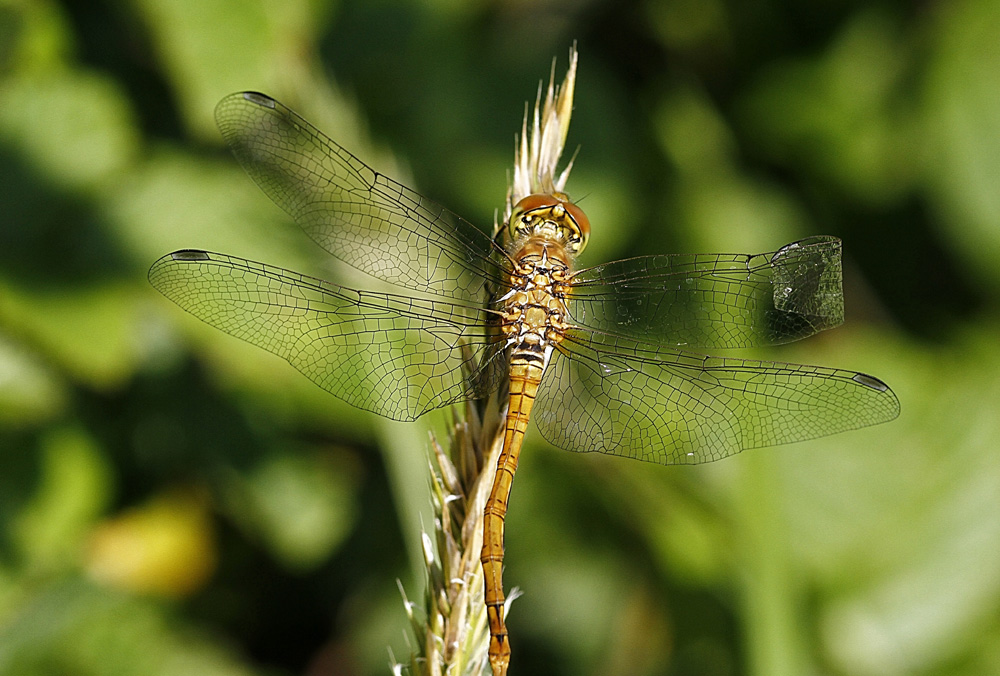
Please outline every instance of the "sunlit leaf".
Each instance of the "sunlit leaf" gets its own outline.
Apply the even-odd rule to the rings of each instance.
[[[110,284],[77,289],[65,288],[58,292],[29,290],[4,286],[0,279],[0,320],[16,328],[44,353],[74,377],[100,387],[113,387],[130,377],[140,357],[139,326],[135,311],[139,296],[138,291],[126,285]]]
[[[79,561],[83,544],[90,528],[109,499],[112,478],[111,470],[96,441],[80,428],[64,428],[51,431],[41,444],[42,462],[40,481],[35,493],[20,513],[13,525],[14,536],[22,556],[30,562],[35,571],[63,571],[75,569]]]
[[[226,509],[235,521],[254,538],[258,538],[281,560],[292,569],[308,570],[325,561],[349,533],[355,519],[355,493],[351,469],[344,463],[332,462],[333,458],[314,455],[279,454],[270,456],[246,476],[232,475],[228,481]]]
[[[995,94],[1000,90],[1000,54],[995,47],[1000,39],[1000,5],[989,0],[971,0],[952,4],[939,14],[935,27],[936,38],[925,93],[925,123],[932,153],[927,169],[926,179],[942,215],[949,236],[975,266],[980,276],[995,285],[1000,282],[995,252],[1000,250],[1000,191],[997,178],[1000,174],[1000,137],[996,132],[1000,124],[1000,101]]]
[[[118,177],[134,158],[138,144],[130,110],[120,90],[113,81],[88,72],[67,73],[58,71],[42,75],[33,73],[0,81],[0,141],[19,150],[29,162],[63,187],[92,191],[104,182]]]
[[[52,416],[66,404],[65,390],[55,373],[44,365],[37,356],[0,334],[0,426],[14,427],[33,424]]]

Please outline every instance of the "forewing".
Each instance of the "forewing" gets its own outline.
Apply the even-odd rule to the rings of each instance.
[[[501,253],[489,237],[447,209],[371,169],[287,107],[261,93],[245,92],[227,96],[216,107],[216,117],[221,133],[244,169],[270,198],[285,211],[325,250],[352,266],[389,283],[473,303],[484,303],[487,283],[498,287],[505,282],[499,264]]]
[[[785,246],[776,252],[754,255],[733,254],[711,255],[657,255],[621,260],[580,271],[571,280],[569,302],[573,323],[594,331],[596,341],[606,332],[667,346],[690,346],[704,348],[734,348],[790,342],[839,325],[843,320],[841,240],[831,237],[814,237]]]
[[[282,357],[322,388],[355,406],[398,420],[411,420],[432,409],[490,393],[498,386],[503,372],[503,344],[489,339],[487,325],[492,319],[485,310],[451,303],[352,290],[282,269],[218,253],[184,249],[160,258],[151,268],[148,276],[154,288],[192,314],[213,326]]]
[[[553,445],[577,452],[595,451],[663,464],[692,464],[713,461],[747,449],[800,441],[885,422],[898,416],[899,402],[886,384],[871,376],[850,371],[802,365],[710,357],[644,345],[623,338],[609,347],[577,332],[566,337],[556,350],[539,389],[533,416],[542,435]]]

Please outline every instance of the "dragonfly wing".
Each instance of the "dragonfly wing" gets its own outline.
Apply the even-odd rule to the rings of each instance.
[[[790,342],[839,325],[843,320],[843,303],[840,240],[832,237],[814,237],[787,245],[776,252],[754,255],[729,254],[713,255],[656,255],[622,260],[580,271],[573,277],[569,298],[573,322],[601,334],[611,333],[661,345],[709,348],[733,348]]]
[[[315,242],[342,261],[379,279],[407,288],[476,303],[485,302],[485,283],[501,284],[505,281],[499,263],[501,252],[489,237],[447,209],[370,168],[286,106],[260,93],[244,92],[225,97],[216,107],[216,120],[223,137],[247,173],[274,202],[287,212]]]
[[[552,444],[576,452],[596,451],[663,464],[693,464],[712,461],[752,448],[800,441],[885,422],[898,416],[899,404],[893,392],[877,378],[850,371],[802,365],[703,356],[639,343],[622,338],[612,347],[577,332],[569,335],[559,344],[540,386],[533,417],[543,436]]]
[[[492,320],[486,311],[458,304],[353,290],[271,266],[217,253],[184,249],[160,258],[151,268],[148,276],[153,286],[171,300],[206,323],[282,357],[325,390],[355,406],[398,420],[411,420],[432,409],[487,394],[497,388],[504,372],[503,343],[489,339],[487,325]]]

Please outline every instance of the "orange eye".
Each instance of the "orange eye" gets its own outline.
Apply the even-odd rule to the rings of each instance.
[[[514,211],[528,212],[536,209],[555,206],[561,201],[552,195],[542,194],[533,194],[525,197],[520,200],[515,207]]]
[[[564,202],[563,205],[571,217],[578,226],[583,243],[585,244],[589,238],[590,232],[590,226],[589,219],[583,211],[576,205],[569,202]]]

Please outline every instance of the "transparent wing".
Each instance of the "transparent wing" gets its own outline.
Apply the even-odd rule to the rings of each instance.
[[[371,169],[287,107],[261,93],[245,92],[227,96],[216,107],[216,119],[222,135],[242,166],[264,192],[285,211],[325,250],[352,266],[388,283],[474,303],[485,303],[485,284],[498,288],[506,282],[501,268],[502,252],[489,237],[447,209]]]
[[[432,409],[491,393],[504,375],[503,343],[492,341],[488,327],[494,319],[486,310],[451,303],[352,290],[271,266],[226,255],[196,250],[181,250],[160,258],[150,269],[149,280],[155,288],[184,309],[213,326],[282,357],[319,386],[353,405],[398,420],[411,420]]]
[[[578,452],[595,451],[663,464],[693,464],[712,461],[752,448],[800,441],[885,422],[898,416],[899,402],[886,384],[871,376],[850,371],[801,365],[703,356],[620,339],[613,345],[602,344],[581,333],[573,333],[558,346],[539,389],[533,416],[542,435],[555,446]]]
[[[831,237],[814,237],[787,245],[776,252],[754,255],[662,255],[625,259],[581,271],[572,278],[569,299],[573,323],[596,332],[595,340],[600,340],[600,334],[611,333],[661,345],[712,348],[733,348],[790,342],[839,325],[843,320],[841,240]]]

